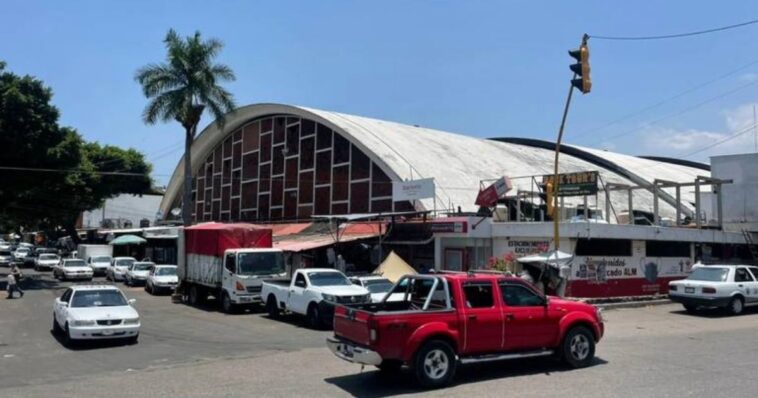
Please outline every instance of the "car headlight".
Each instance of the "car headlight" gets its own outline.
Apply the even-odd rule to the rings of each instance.
[[[75,320],[72,322],[73,326],[93,326],[95,325],[95,321],[93,320]]]
[[[322,296],[323,300],[331,302],[335,302],[337,301],[336,296],[328,294],[322,294]]]
[[[371,301],[371,295],[372,294],[368,293],[363,296],[363,302],[367,303]]]
[[[124,319],[123,324],[126,325],[134,325],[139,324],[139,318],[126,318],[128,319]]]

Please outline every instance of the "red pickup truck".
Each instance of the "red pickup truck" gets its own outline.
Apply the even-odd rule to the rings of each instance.
[[[404,276],[380,303],[340,306],[335,309],[334,324],[334,336],[327,339],[327,345],[337,357],[354,363],[377,366],[381,371],[396,371],[405,364],[413,370],[419,382],[426,387],[441,387],[453,381],[457,365],[485,361],[543,356],[561,357],[571,367],[585,367],[594,359],[595,345],[604,334],[603,318],[599,310],[591,305],[545,296],[520,279],[499,274],[473,273]]]

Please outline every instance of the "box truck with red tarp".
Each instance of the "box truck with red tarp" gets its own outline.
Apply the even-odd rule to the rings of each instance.
[[[282,250],[272,248],[272,230],[241,223],[232,224],[212,223],[205,223],[185,228],[183,236],[179,243],[179,251],[184,254],[179,256],[178,272],[184,294],[188,302],[193,305],[201,304],[211,296],[216,298],[225,312],[233,312],[239,306],[252,305],[261,303],[261,287],[263,279],[285,275]]]

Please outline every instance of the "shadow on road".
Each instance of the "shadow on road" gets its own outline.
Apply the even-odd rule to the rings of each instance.
[[[674,310],[669,313],[674,314],[685,316],[688,316],[706,318],[710,318],[714,319],[723,318],[734,317],[734,315],[729,314],[726,310],[719,308],[708,308],[704,309],[699,309],[694,312],[688,312],[684,309],[680,310]],[[754,315],[758,314],[758,306],[751,307],[744,307],[742,314],[736,316]]]
[[[128,344],[125,339],[103,339],[79,341],[70,345],[66,345],[62,334],[58,334],[51,330],[50,331],[50,335],[63,347],[71,351],[83,351],[107,348],[124,346]]]
[[[372,367],[366,367],[365,372],[325,379],[327,383],[334,385],[354,396],[374,398],[386,397],[423,391],[418,385],[411,369],[403,369],[402,373],[388,374],[380,372]],[[455,380],[454,385],[474,383],[503,378],[541,374],[549,376],[554,373],[574,371],[558,361],[547,359],[534,358],[521,360],[499,361],[463,366],[459,365]],[[604,365],[609,362],[596,357],[591,367]]]

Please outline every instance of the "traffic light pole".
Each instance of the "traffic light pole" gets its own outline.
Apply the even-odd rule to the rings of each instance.
[[[559,185],[559,159],[560,147],[566,121],[574,89],[573,84],[570,84],[567,98],[560,126],[555,148],[555,153],[554,172],[552,188],[553,211],[553,230],[554,247],[555,251],[558,251],[560,247],[559,225],[560,211],[558,199]],[[576,78],[576,73],[573,77]]]

